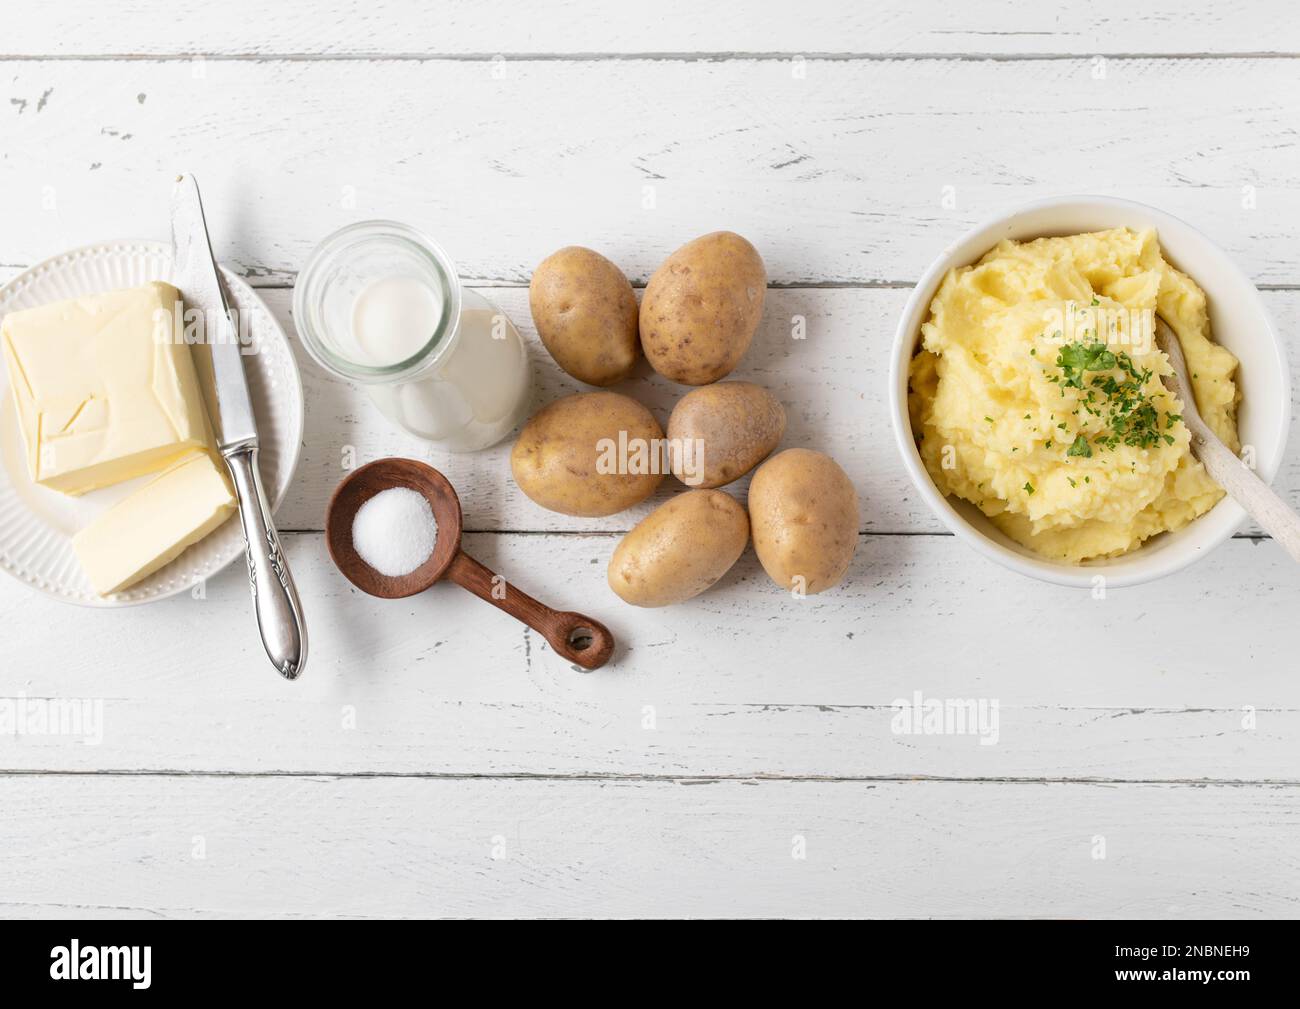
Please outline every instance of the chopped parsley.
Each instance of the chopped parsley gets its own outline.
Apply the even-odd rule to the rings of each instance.
[[[1089,415],[1103,419],[1106,430],[1094,437],[1091,444],[1085,434],[1078,434],[1067,452],[1068,456],[1090,458],[1093,445],[1110,450],[1122,445],[1145,449],[1157,446],[1161,441],[1173,445],[1174,438],[1160,431],[1160,415],[1145,388],[1154,375],[1151,370],[1138,367],[1126,352],[1111,352],[1104,343],[1074,342],[1061,348],[1056,361],[1061,373],[1048,379],[1058,382],[1063,395],[1066,388],[1074,388],[1083,393],[1082,407]],[[1165,414],[1165,430],[1182,418],[1175,414]]]
[[[1061,348],[1055,365],[1063,370],[1059,380],[1064,387],[1084,389],[1084,372],[1105,372],[1113,369],[1118,365],[1117,356],[1107,349],[1106,345],[1101,343],[1085,343],[1076,341]]]
[[[1023,488],[1027,493],[1029,495],[1034,495],[1035,489],[1031,483],[1026,482]]]

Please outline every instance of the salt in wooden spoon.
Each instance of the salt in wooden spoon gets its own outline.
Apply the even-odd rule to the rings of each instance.
[[[1171,362],[1172,374],[1163,378],[1164,384],[1182,402],[1182,420],[1191,433],[1191,451],[1202,463],[1210,477],[1249,513],[1295,560],[1300,561],[1300,517],[1211,430],[1198,412],[1179,338],[1163,319],[1156,318],[1156,342]]]
[[[594,670],[605,664],[614,650],[614,637],[603,624],[579,613],[551,609],[498,576],[461,550],[462,516],[458,496],[449,481],[437,470],[413,459],[391,458],[375,461],[353,472],[335,489],[326,514],[326,536],[329,553],[339,570],[362,591],[381,598],[402,598],[423,592],[444,576],[541,633],[558,655],[585,668]],[[353,520],[362,504],[377,493],[393,487],[406,487],[427,497],[438,527],[433,553],[421,566],[405,576],[387,577],[371,567],[358,555],[352,541]]]

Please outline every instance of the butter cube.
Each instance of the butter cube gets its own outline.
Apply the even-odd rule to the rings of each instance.
[[[234,512],[235,502],[223,463],[207,451],[189,454],[99,517],[75,535],[72,544],[95,590],[102,595],[122,591],[172,561],[188,547],[216,529]]]
[[[33,481],[71,496],[163,469],[182,456],[210,446],[211,437],[191,349],[174,335],[179,292],[171,285],[154,282],[135,288],[68,300],[8,314],[0,328],[0,338]]]

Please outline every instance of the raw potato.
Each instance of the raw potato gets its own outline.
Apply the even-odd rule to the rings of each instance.
[[[748,499],[755,548],[762,565],[772,579],[783,588],[814,594],[837,585],[850,565],[858,540],[858,503],[855,489],[841,467],[825,454],[805,449],[788,449],[761,465],[751,483]]]
[[[668,437],[674,448],[671,458],[672,473],[691,487],[717,488],[746,474],[771,453],[779,443],[785,431],[786,415],[781,402],[767,390],[755,384],[743,382],[723,382],[694,390],[682,398],[672,412],[668,425]]]
[[[542,342],[560,367],[575,378],[592,385],[609,386],[630,376],[639,355],[637,300],[630,283],[614,263],[590,249],[571,245],[549,256],[534,270],[529,289],[530,311]]]
[[[525,425],[511,452],[511,470],[520,488],[531,500],[548,509],[573,516],[594,517],[611,515],[635,505],[652,494],[662,478],[658,449],[663,430],[648,409],[630,397],[610,392],[579,393],[556,400],[534,415]],[[627,459],[619,458],[619,445],[627,445]]]
[[[674,252],[652,276],[647,285],[640,310],[640,339],[646,356],[657,372],[684,385],[706,385],[730,374],[747,351],[761,318],[766,288],[765,265],[755,248],[744,238],[731,232],[715,232],[695,239]]]
[[[694,490],[674,497],[653,511],[627,534],[615,550],[608,568],[609,585],[624,601],[640,607],[660,607],[685,601],[707,590],[732,567],[744,551],[749,537],[749,522],[744,508],[727,493],[711,490]]]

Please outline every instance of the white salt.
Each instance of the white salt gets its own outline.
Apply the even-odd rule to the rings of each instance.
[[[437,535],[437,524],[428,500],[422,493],[403,487],[394,487],[382,491],[365,501],[355,515],[352,530],[353,545],[363,561],[381,574],[390,577],[400,577],[415,571],[432,555]]]

